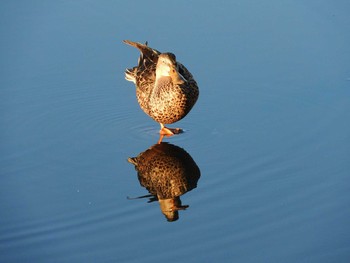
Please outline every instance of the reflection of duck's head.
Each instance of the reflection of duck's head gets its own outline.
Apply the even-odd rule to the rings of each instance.
[[[182,206],[181,203],[180,197],[173,197],[175,198],[163,199],[159,199],[160,208],[162,212],[165,216],[169,222],[175,221],[178,220],[179,216],[178,210],[184,210],[190,206],[186,205]]]
[[[138,155],[137,157],[129,158],[128,161],[134,165],[138,173],[138,177],[140,184],[148,190],[152,195],[156,196],[159,201],[162,212],[167,217],[168,221],[175,221],[178,217],[178,210],[183,210],[189,206],[182,206],[179,196],[180,196],[193,189],[197,186],[197,182],[200,177],[200,170],[190,155],[183,149],[174,145],[166,143],[161,143],[153,146]]]

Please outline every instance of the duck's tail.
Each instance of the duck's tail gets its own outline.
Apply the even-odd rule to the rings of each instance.
[[[136,84],[136,76],[135,78],[137,69],[135,66],[134,68],[130,69],[127,68],[125,71],[125,79],[128,81],[130,81]]]
[[[140,63],[145,63],[144,59],[145,60],[149,60],[148,61],[153,63],[157,63],[160,52],[147,46],[148,43],[142,44],[140,43],[127,40],[123,40],[123,42],[138,49],[139,49],[141,54],[138,63],[140,67]]]
[[[123,42],[140,50],[140,56],[138,60],[138,66],[128,69],[125,70],[125,79],[132,82],[136,84],[136,76],[138,71],[141,71],[146,68],[149,68],[150,65],[155,64],[157,63],[159,54],[161,54],[160,52],[147,46],[148,43],[142,44],[138,42],[135,42],[127,40],[123,40]]]

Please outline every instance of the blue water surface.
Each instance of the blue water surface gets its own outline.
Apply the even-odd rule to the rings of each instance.
[[[1,53],[0,58],[0,262],[297,262],[349,262],[350,258],[350,149],[350,21],[348,1],[172,1],[1,1],[0,6]],[[178,211],[178,219],[170,223],[162,213],[158,201],[149,202],[151,197],[133,199],[150,193],[140,183],[136,169],[127,161],[157,144],[159,125],[142,112],[137,104],[134,85],[124,79],[124,68],[135,66],[139,54],[137,50],[122,43],[123,39],[144,42],[161,51],[171,51],[193,74],[199,85],[200,97],[190,114],[172,126],[184,128],[184,133],[164,140],[188,153],[200,170],[200,176],[195,188],[179,197],[187,209]]]

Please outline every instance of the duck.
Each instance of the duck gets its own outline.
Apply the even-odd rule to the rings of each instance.
[[[150,147],[146,150],[140,153],[135,157],[129,157],[128,162],[132,164],[137,172],[137,176],[141,186],[146,188],[151,195],[142,196],[137,198],[151,197],[149,202],[158,200],[160,207],[160,209],[169,222],[176,221],[179,217],[178,210],[185,210],[190,206],[186,205],[182,205],[181,196],[196,188],[201,175],[199,167],[189,153],[184,149],[178,146],[169,143],[161,142]],[[137,199],[135,198],[128,198],[131,199]]]
[[[191,110],[197,101],[199,94],[199,89],[197,83],[187,68],[177,60],[175,54],[168,52],[162,53],[155,49],[149,47],[147,42],[144,44],[127,40],[123,40],[124,43],[136,48],[140,51],[140,55],[137,66],[125,69],[125,80],[135,83],[136,89],[136,95],[138,103],[141,108],[147,115],[160,124],[160,130],[159,132],[161,136],[170,136],[184,132],[179,128],[170,128],[165,125],[174,123],[184,118]]]

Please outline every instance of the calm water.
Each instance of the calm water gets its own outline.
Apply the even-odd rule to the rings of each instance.
[[[350,177],[350,31],[349,2],[343,1],[286,1],[264,3],[241,1],[224,2],[200,1],[157,2],[140,4],[130,1],[1,1],[0,6],[1,57],[0,100],[1,147],[0,152],[0,262],[308,262],[350,262]],[[124,80],[123,70],[137,63],[138,52],[122,43],[123,39],[145,42],[162,51],[171,51],[191,70],[198,82],[201,92],[199,100],[189,115],[175,125],[184,128],[185,133],[163,141],[170,143],[157,148],[158,126],[138,108],[133,84]],[[167,169],[161,180],[163,186],[171,180],[179,181],[181,197],[172,200],[164,189],[150,181],[149,174],[137,172],[128,159],[141,154],[163,158],[165,163],[177,163],[180,170]],[[169,222],[161,210],[162,199],[169,199],[187,209],[178,211],[177,215],[166,215],[176,221]],[[146,163],[153,169],[153,157]]]

